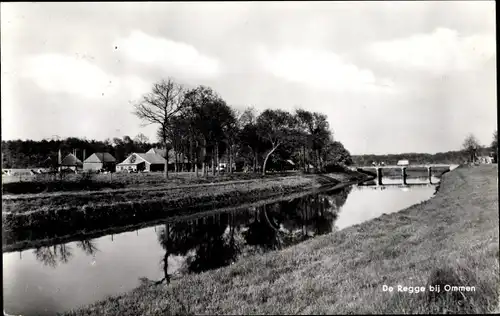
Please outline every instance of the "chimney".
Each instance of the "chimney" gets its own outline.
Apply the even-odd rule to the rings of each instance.
[[[83,160],[82,160],[83,162],[86,158],[86,150],[84,147],[83,152]]]
[[[61,151],[59,148],[58,155],[58,165],[60,165],[62,161]]]

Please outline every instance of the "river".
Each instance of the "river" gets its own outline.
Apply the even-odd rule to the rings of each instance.
[[[401,186],[397,180],[384,179],[384,185],[356,185],[337,190],[318,193],[235,212],[219,213],[206,216],[190,217],[163,224],[111,235],[7,253],[3,253],[4,312],[16,315],[51,315],[102,299],[108,296],[131,290],[144,282],[156,282],[166,278],[170,280],[181,279],[183,275],[202,272],[228,265],[239,258],[257,253],[284,248],[316,236],[330,233],[377,217],[385,213],[391,213],[428,199],[434,194],[439,178],[434,178],[431,184],[426,184],[427,179],[412,179],[407,186]]]

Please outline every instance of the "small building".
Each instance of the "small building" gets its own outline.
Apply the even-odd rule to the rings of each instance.
[[[73,154],[68,154],[61,162],[59,166],[59,171],[66,170],[71,170],[75,172],[83,168],[83,163]]]
[[[104,152],[98,152],[93,154],[83,161],[83,170],[87,171],[91,171],[104,170],[114,172],[116,169],[116,160],[110,153]]]
[[[493,163],[493,158],[489,156],[479,156],[478,159],[479,163],[485,164],[489,164]]]
[[[281,171],[289,171],[294,170],[296,169],[296,165],[295,162],[289,159],[287,160],[282,161],[281,166]]]
[[[175,164],[177,161],[177,166],[179,170],[185,169],[189,169],[190,167],[189,160],[182,153],[178,153],[174,150],[172,149],[168,151],[168,162],[169,170],[171,170],[175,169]],[[150,154],[156,154],[161,156],[162,157],[166,157],[165,153],[165,149],[151,148],[150,150],[145,153]],[[176,157],[177,155],[177,159],[176,161]]]
[[[399,160],[397,163],[398,166],[408,166],[409,164],[409,160]]]
[[[159,171],[164,171],[165,163],[165,159],[161,156],[157,154],[153,153],[132,153],[122,162],[116,166],[116,171],[152,171],[150,172]]]

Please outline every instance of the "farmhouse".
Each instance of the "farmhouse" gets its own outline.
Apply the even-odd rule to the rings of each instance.
[[[189,162],[187,158],[181,153],[176,152],[173,149],[168,152],[168,162],[169,170],[175,168],[175,163],[177,163],[177,167],[180,169],[184,169],[189,168]],[[162,156],[160,157],[165,157],[165,149],[152,148],[146,153],[149,154],[156,154]]]
[[[116,166],[116,171],[125,171],[129,170],[134,171],[164,171],[165,159],[159,155],[154,153],[132,153],[121,163]]]
[[[110,154],[106,152],[99,152],[93,154],[86,159],[83,163],[83,169],[88,171],[93,170],[95,171],[103,169],[107,171],[115,171],[116,167],[116,159]]]
[[[74,155],[73,154],[69,154],[61,161],[59,169],[61,170],[65,170],[69,169],[75,171],[82,168],[83,167],[83,163]]]

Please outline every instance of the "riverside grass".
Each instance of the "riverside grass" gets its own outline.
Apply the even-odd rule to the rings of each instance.
[[[130,188],[126,190],[88,191],[77,192],[35,194],[25,195],[14,195],[7,197],[2,197],[2,218],[5,231],[31,230],[35,232],[47,232],[68,233],[84,230],[130,225],[144,221],[148,221],[167,216],[175,216],[244,203],[254,202],[263,199],[339,183],[333,173],[331,176],[319,175],[292,175],[285,177],[277,177],[219,183],[211,185],[197,185],[189,187],[169,188]],[[348,178],[357,179],[363,175],[352,173]]]
[[[21,181],[15,176],[10,177],[2,176],[2,186],[3,194],[32,194],[52,192],[66,192],[88,190],[94,191],[99,190],[127,189],[131,188],[150,187],[160,186],[164,188],[170,188],[188,185],[200,185],[223,182],[243,180],[252,180],[266,178],[275,178],[285,176],[291,174],[286,172],[282,173],[269,173],[264,176],[259,173],[247,173],[239,172],[216,175],[209,174],[205,176],[197,176],[192,172],[169,173],[169,179],[165,179],[163,173],[159,172],[143,173],[126,173],[120,172],[111,174],[70,174],[61,179],[56,176],[47,174],[43,175],[31,176]]]
[[[484,165],[470,168],[458,168],[444,176],[439,190],[433,198],[396,213],[389,214],[328,235],[318,237],[287,249],[249,257],[238,261],[230,266],[198,274],[189,275],[168,285],[143,284],[136,289],[66,313],[65,315],[132,315],[199,314],[364,314],[485,313],[494,312],[499,305],[499,233],[497,175],[497,165]],[[436,297],[428,291],[412,294],[405,292],[383,292],[381,286],[426,286],[438,284],[474,286],[477,291],[460,294],[442,291]]]

